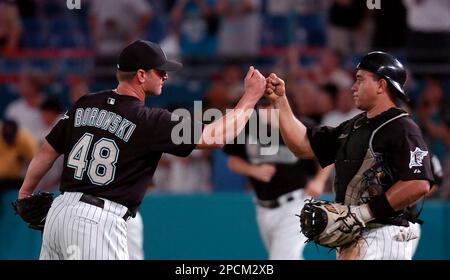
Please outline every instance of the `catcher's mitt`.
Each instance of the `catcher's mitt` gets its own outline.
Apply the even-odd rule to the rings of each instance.
[[[46,217],[53,201],[53,194],[46,192],[39,192],[28,197],[20,199],[16,199],[12,204],[14,211],[27,223],[30,228],[43,231]]]
[[[360,206],[352,206],[317,200],[307,199],[300,215],[300,224],[302,233],[308,238],[307,242],[313,241],[318,244],[326,247],[333,248],[340,247],[349,243],[361,237],[361,231],[365,226],[365,222],[371,219],[366,212],[367,209]]]

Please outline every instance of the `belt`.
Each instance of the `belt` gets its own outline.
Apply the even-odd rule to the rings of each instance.
[[[105,201],[102,199],[92,195],[88,194],[83,194],[80,199],[80,201],[84,202],[91,205],[96,206],[103,209],[104,207]],[[126,221],[132,216],[132,212],[131,211],[127,209],[127,211],[123,217],[122,218]]]
[[[257,203],[258,205],[262,207],[272,209],[277,208],[282,205],[281,204],[278,200],[279,199],[271,200],[259,200],[258,198]],[[294,197],[289,197],[286,202],[289,202],[294,200]]]
[[[257,199],[256,202],[259,206],[266,208],[273,209],[277,208],[286,203],[293,201],[297,198],[301,197],[302,193],[302,191],[301,190],[297,190],[286,194],[272,200],[263,200]]]

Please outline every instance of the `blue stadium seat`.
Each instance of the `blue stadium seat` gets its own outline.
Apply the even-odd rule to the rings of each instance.
[[[265,15],[263,18],[263,29],[264,31],[261,36],[261,47],[271,46],[274,47],[283,47],[287,46],[292,42],[294,33],[293,32],[293,23],[292,18],[284,16],[278,16]]]
[[[24,48],[36,48],[34,49],[42,48],[44,45],[44,41],[42,35],[43,35],[42,30],[42,21],[41,19],[31,18],[24,18],[23,20],[22,18],[23,30],[24,32],[21,37],[21,46]]]
[[[155,16],[150,22],[148,25],[147,30],[146,39],[155,42],[160,42],[165,37],[168,32],[168,20],[166,17],[160,16]]]
[[[310,15],[297,15],[296,22],[296,34],[298,34],[299,30],[303,30],[306,34],[306,38],[303,38],[304,42],[305,43],[310,46],[315,46],[324,47],[326,43],[326,18],[325,14],[321,13],[317,13]],[[300,38],[296,38],[297,40]]]

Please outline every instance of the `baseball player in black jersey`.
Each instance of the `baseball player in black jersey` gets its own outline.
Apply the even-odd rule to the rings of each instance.
[[[402,64],[391,55],[383,52],[371,52],[365,56],[357,66],[356,81],[352,87],[354,100],[357,107],[365,112],[335,127],[319,127],[307,128],[295,118],[285,96],[284,82],[273,73],[268,78],[267,95],[280,112],[280,125],[283,139],[293,153],[298,156],[316,157],[323,167],[335,163],[336,173],[334,188],[336,202],[348,205],[353,217],[364,225],[361,238],[337,249],[337,259],[411,259],[412,241],[414,237],[409,226],[407,208],[428,193],[434,179],[432,174],[428,149],[419,128],[405,111],[395,107],[395,98],[409,99],[403,89],[406,78],[406,72]]]
[[[119,83],[116,89],[103,91],[80,98],[55,126],[28,168],[25,180],[19,192],[19,199],[31,195],[39,181],[59,156],[64,154],[64,165],[60,189],[63,194],[56,198],[46,218],[40,259],[128,259],[126,228],[126,220],[134,215],[144,196],[148,183],[150,182],[162,153],[168,153],[179,156],[188,156],[193,149],[222,148],[223,144],[235,138],[245,125],[251,114],[254,106],[264,93],[266,81],[259,71],[251,66],[245,78],[245,92],[235,109],[213,123],[206,125],[199,124],[188,118],[181,118],[165,110],[145,107],[144,100],[146,96],[158,96],[168,76],[166,71],[176,71],[182,67],[180,63],[168,60],[160,47],[152,42],[139,40],[132,43],[123,49],[118,59],[117,76]],[[179,126],[191,128],[190,132],[183,131],[191,136],[187,141],[178,142],[172,130]]]
[[[245,144],[229,144],[224,147],[224,151],[229,155],[229,164],[230,169],[240,174],[248,176],[256,195],[255,199],[257,220],[261,236],[270,260],[294,260],[303,259],[303,250],[305,246],[306,237],[300,235],[298,221],[295,216],[303,206],[305,199],[321,194],[329,174],[329,168],[316,172],[318,165],[315,161],[298,159],[287,147],[281,139],[276,153],[265,156],[261,151],[264,146],[257,132],[250,130],[248,125],[245,130],[246,138]],[[258,113],[258,121],[263,125],[269,125],[277,134],[279,131],[276,122],[272,122],[268,114],[275,111],[271,105],[260,102]],[[304,123],[312,124],[312,120],[302,119]]]
[[[434,154],[430,153],[431,163],[431,168],[434,178],[434,184],[431,188],[428,194],[422,199],[425,199],[434,195],[442,183],[443,181],[443,171],[441,163],[438,157]],[[412,240],[412,258],[414,258],[416,252],[421,238],[421,225],[424,221],[420,220],[416,223],[410,223],[413,233],[418,237]],[[418,203],[410,207],[410,212],[413,217],[418,217],[423,208],[422,209],[424,201],[419,201]]]

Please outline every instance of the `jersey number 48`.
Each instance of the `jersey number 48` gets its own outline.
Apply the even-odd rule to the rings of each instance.
[[[77,142],[72,149],[68,156],[67,166],[75,169],[74,176],[75,179],[82,180],[85,172],[87,168],[87,174],[91,182],[96,185],[105,185],[113,181],[116,168],[115,164],[117,161],[119,154],[119,150],[116,144],[113,140],[106,138],[102,138],[95,142],[91,154],[90,160],[88,160],[88,154],[94,136],[89,133],[85,133]]]

